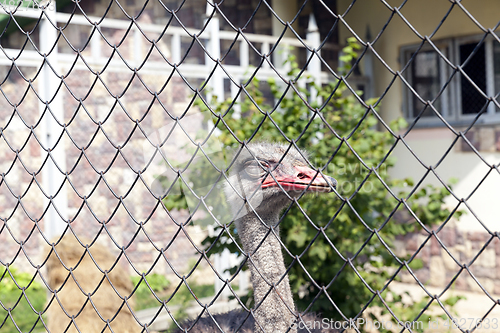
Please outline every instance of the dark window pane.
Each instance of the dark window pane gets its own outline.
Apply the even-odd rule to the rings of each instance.
[[[495,41],[493,42],[493,46],[494,54],[493,52],[494,70],[494,93],[492,94],[496,95],[500,93],[500,44],[499,44]],[[495,107],[495,111],[499,113],[499,109]],[[497,101],[499,101],[500,103],[500,97],[497,97]]]
[[[474,114],[480,112],[485,105],[487,101],[475,87],[471,83],[463,74],[461,77],[461,92],[462,114]],[[484,44],[481,44],[473,56],[463,68],[464,71],[480,90],[486,93],[485,51]],[[463,44],[459,46],[460,58],[460,62],[462,65],[477,46],[477,43],[471,43],[469,44]]]
[[[428,51],[420,51],[416,56],[411,66],[411,83],[413,88],[424,101],[433,100],[439,92],[440,88],[440,69],[439,56],[433,49]],[[412,94],[411,99],[411,114],[414,118],[422,111],[425,106],[418,98]],[[423,114],[424,117],[436,116],[431,108],[427,107]],[[441,106],[440,99],[437,99],[433,104],[436,109],[440,110]]]

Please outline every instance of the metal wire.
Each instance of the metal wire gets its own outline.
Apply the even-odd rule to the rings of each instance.
[[[138,331],[150,332],[156,318],[166,311],[178,326],[166,299],[152,293],[158,301],[158,309],[150,322],[143,322],[135,315],[130,299],[136,293],[122,294],[109,274],[114,266],[127,265],[149,285],[148,276],[161,261],[180,279],[171,299],[183,284],[196,297],[187,280],[203,265],[209,266],[225,285],[228,278],[213,265],[208,253],[214,244],[205,249],[187,228],[198,211],[209,206],[189,183],[188,175],[197,156],[203,155],[221,176],[226,170],[213,161],[206,143],[216,135],[214,128],[200,141],[193,134],[188,117],[194,99],[201,100],[211,114],[242,147],[247,144],[227,122],[230,112],[246,95],[267,121],[272,122],[292,149],[317,118],[350,150],[369,171],[359,188],[349,197],[342,197],[338,212],[326,226],[318,228],[294,198],[285,214],[295,205],[318,233],[306,250],[322,235],[345,263],[327,286],[316,286],[320,292],[313,302],[323,293],[337,310],[327,291],[344,269],[352,269],[372,295],[353,320],[363,317],[367,309],[379,299],[396,321],[401,322],[382,294],[405,269],[430,299],[414,320],[418,320],[436,301],[449,318],[454,317],[442,300],[461,274],[467,273],[494,305],[480,320],[484,320],[499,303],[471,270],[478,258],[500,238],[498,231],[489,230],[468,201],[490,174],[500,173],[499,165],[489,162],[471,141],[470,135],[491,104],[500,109],[498,94],[486,92],[467,66],[487,37],[500,44],[495,28],[484,28],[460,1],[453,1],[434,31],[428,35],[421,34],[403,14],[407,1],[395,8],[380,0],[390,14],[374,40],[365,40],[345,20],[356,1],[342,14],[321,1],[305,1],[290,22],[283,20],[268,1],[255,2],[246,21],[232,16],[229,4],[206,1],[208,15],[202,18],[192,14],[197,22],[186,22],[185,1],[178,4],[144,1],[133,15],[128,9],[131,3],[112,0],[105,4],[94,4],[93,12],[81,1],[64,6],[64,22],[56,21],[52,11],[34,8],[29,15],[19,16],[25,8],[25,2],[2,4],[6,28],[0,33],[2,65],[7,66],[1,80],[2,103],[0,137],[4,141],[0,185],[2,190],[0,238],[5,245],[0,245],[2,270],[0,282],[12,279],[27,301],[26,285],[16,281],[16,271],[11,268],[23,262],[32,282],[41,280],[50,297],[42,311],[33,310],[48,332],[45,315],[50,306],[65,304],[49,284],[46,269],[48,258],[55,255],[64,267],[64,281],[85,279],[72,271],[88,256],[102,276],[92,292],[78,285],[80,292],[97,314],[99,330],[113,330],[113,318],[102,316],[92,297],[108,282],[120,301],[116,314],[127,307],[137,323]],[[370,168],[350,144],[350,140],[367,115],[375,115],[381,130],[389,132],[395,140],[381,163],[385,161],[397,146],[404,145],[425,170],[415,189],[430,175],[434,176],[458,203],[450,215],[433,230],[420,221],[407,202],[415,190],[402,199],[383,181],[378,168]],[[316,111],[301,92],[300,79],[314,60],[319,60],[330,78],[344,84],[366,111],[353,131],[346,138],[336,133],[321,114],[324,106]],[[252,78],[270,72],[284,88],[283,99],[287,93],[298,95],[314,115],[296,138],[285,136],[273,114],[282,100],[277,101],[273,110],[267,110],[254,100],[250,88]],[[455,194],[437,169],[460,142],[477,156],[488,171],[468,196],[463,199]],[[453,11],[461,11],[484,35],[467,59],[455,59],[442,51],[433,38]],[[464,207],[477,219],[488,236],[479,241],[478,253],[466,263],[450,251],[443,239],[453,214]],[[375,176],[398,203],[382,225],[373,228],[358,214],[351,200],[370,176]],[[413,151],[408,138],[421,119],[431,114],[455,137],[437,163],[429,164]],[[374,46],[391,22],[399,18],[422,41],[400,70],[390,67]],[[439,294],[433,294],[408,264],[431,248],[431,243],[445,251],[459,269]],[[405,207],[422,229],[420,242],[408,260],[402,260],[379,234],[401,207]],[[420,95],[407,74],[421,49],[435,51],[437,61],[444,62],[451,72],[431,101]],[[460,131],[441,113],[437,104],[457,75],[479,100],[474,107],[481,110]],[[413,110],[415,115],[404,134],[395,133],[376,109],[395,82],[400,80],[421,110]],[[380,291],[373,289],[359,271],[356,261],[364,249],[376,238],[399,265]],[[349,207],[370,234],[361,247],[348,256],[339,252],[325,232],[344,207]],[[369,52],[392,74],[392,79],[374,104],[366,104],[353,82],[361,60]],[[331,59],[324,59],[329,43],[336,38],[338,25],[344,25],[362,46],[359,59],[344,77],[333,69]],[[302,48],[303,66],[292,81],[286,73],[273,59],[290,34]],[[257,28],[253,23],[264,10],[283,27],[283,33],[274,38],[268,50],[263,50],[247,31]],[[330,20],[319,22],[323,40],[315,49],[295,27],[312,5]],[[63,234],[74,236],[81,247],[76,266],[67,263],[58,247],[63,235],[48,232],[47,223],[52,218],[63,220]],[[169,211],[162,203],[179,181],[199,200],[188,212]],[[173,137],[174,128],[180,129],[189,141],[194,152],[183,157],[185,162],[181,168],[160,148]],[[216,18],[233,34],[225,53],[219,54],[206,36]],[[216,109],[211,83],[228,81],[234,90],[230,107],[223,113]],[[146,174],[155,172],[158,157],[174,177],[171,187],[160,193],[155,190]],[[93,246],[104,238],[115,258],[110,266],[102,266],[93,256]],[[139,136],[155,151],[139,168],[138,157],[128,149]],[[158,141],[149,134],[154,127],[149,117],[161,110],[161,121],[168,122],[170,131]],[[210,65],[205,79],[195,79],[184,71],[194,61]],[[253,63],[246,81],[233,77],[230,67],[239,62]],[[154,31],[147,8],[154,5],[155,10],[164,12],[163,29]],[[107,50],[108,62],[96,63],[92,58],[96,39],[102,41],[100,48]],[[228,236],[237,244],[228,224],[211,215],[221,229],[214,243]],[[0,321],[0,332],[12,320],[17,304],[8,308],[0,299],[0,305],[6,314]],[[60,210],[60,192],[79,204],[68,214]],[[196,299],[199,306],[197,321],[205,311],[212,318],[211,306],[220,295],[216,295],[208,305]],[[171,55],[161,44],[178,37],[179,52]],[[54,55],[63,42],[68,51],[59,57],[68,64],[62,71]],[[292,253],[281,245],[314,282],[300,255]],[[53,31],[53,43],[49,48],[42,46],[43,31]],[[197,259],[185,275],[178,270],[191,256]],[[147,45],[141,58],[129,57],[139,46],[135,42]],[[243,47],[249,48],[254,60],[235,55]],[[115,207],[102,207],[95,198],[105,196]],[[64,113],[59,115],[54,105],[63,94]],[[131,104],[141,90],[142,112],[137,112],[138,105]],[[160,72],[169,74],[155,82],[155,66],[162,66]],[[46,180],[56,176],[58,186],[48,190]],[[12,29],[18,37],[15,47],[8,45]],[[172,112],[172,105],[185,101],[182,112]],[[227,284],[240,306],[248,310],[238,294]],[[58,83],[51,87],[43,87],[42,77]],[[152,230],[147,225],[166,218],[169,222],[155,224],[159,229]],[[263,122],[255,125],[254,139],[258,139]],[[117,62],[125,69],[121,74],[112,74]],[[128,170],[128,175],[112,174],[116,167]],[[67,312],[67,326],[76,322],[75,316]],[[327,157],[330,163],[338,155],[339,147]],[[57,155],[62,149],[68,157],[62,162]],[[147,251],[137,252],[137,246],[149,247]],[[242,271],[242,263],[229,283]],[[208,192],[217,191],[215,180]],[[107,23],[116,25],[115,34]],[[39,117],[32,109],[39,107]]]

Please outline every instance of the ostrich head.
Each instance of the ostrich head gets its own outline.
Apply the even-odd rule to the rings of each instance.
[[[304,192],[332,192],[338,183],[334,178],[323,175],[309,167],[306,152],[277,143],[270,143],[262,142],[249,144],[238,153],[230,170],[228,179],[230,184],[226,185],[225,192],[236,219],[240,218],[253,211],[266,220],[270,217],[278,214],[289,203],[291,198],[300,196]]]

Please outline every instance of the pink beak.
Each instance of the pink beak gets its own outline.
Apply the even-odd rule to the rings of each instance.
[[[325,176],[328,180],[327,182],[320,173],[308,167],[299,166],[295,166],[295,175],[281,175],[279,174],[274,177],[285,191],[296,191],[300,192],[307,189],[308,192],[331,192],[337,186],[337,182],[333,177]],[[271,175],[268,175],[261,185],[262,188],[279,187]]]

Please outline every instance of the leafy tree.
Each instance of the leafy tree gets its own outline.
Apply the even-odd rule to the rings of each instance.
[[[396,237],[420,230],[422,225],[431,226],[446,220],[453,214],[444,205],[444,200],[449,194],[447,190],[423,184],[409,194],[403,190],[414,187],[412,179],[392,179],[387,171],[396,164],[389,152],[397,138],[388,130],[379,131],[375,128],[381,125],[374,112],[376,100],[360,101],[360,92],[353,94],[342,80],[319,86],[309,78],[306,85],[315,89],[319,98],[310,102],[310,91],[304,88],[284,89],[273,78],[266,81],[277,104],[265,100],[260,83],[255,77],[246,88],[247,93],[240,95],[239,112],[231,99],[217,105],[209,113],[220,132],[217,138],[227,147],[239,147],[238,140],[295,141],[298,146],[309,151],[311,162],[325,174],[338,179],[338,195],[303,196],[299,203],[306,216],[294,205],[279,226],[281,237],[288,250],[299,258],[300,263],[285,253],[285,259],[292,267],[289,274],[291,286],[299,309],[306,309],[319,312],[325,317],[342,318],[336,306],[347,319],[356,316],[367,303],[374,299],[372,304],[381,304],[374,290],[382,290],[399,266],[398,260],[408,260],[410,256],[396,259],[390,251]],[[237,248],[223,229],[219,227],[220,235],[206,238],[204,242],[212,255],[226,248],[237,254]],[[350,40],[341,58],[344,64],[339,70],[340,75],[347,75],[357,57],[358,44]],[[181,194],[167,197],[165,201],[167,208],[186,208],[189,204],[181,199],[189,193],[181,182]],[[288,76],[295,87],[301,70],[292,55],[287,62],[290,69]],[[403,118],[390,123],[391,132],[396,133],[406,125]],[[401,303],[401,297],[387,297],[390,291],[384,290],[382,297],[394,300],[392,304]],[[194,182],[207,185],[207,180],[201,172]],[[411,311],[398,312],[404,316],[420,313],[412,307]],[[410,267],[419,268],[422,263],[415,259],[410,262]],[[209,110],[199,99],[197,105],[203,110]],[[213,197],[222,191],[207,191]],[[405,205],[409,206],[419,221],[414,218]],[[213,217],[207,213],[207,219],[213,222]],[[458,218],[462,212],[456,211],[454,216]],[[205,161],[205,168],[210,168],[210,163]],[[401,320],[414,320],[412,316]]]

